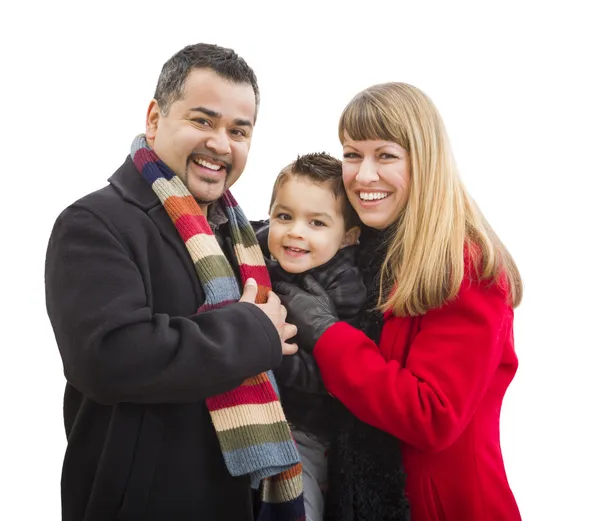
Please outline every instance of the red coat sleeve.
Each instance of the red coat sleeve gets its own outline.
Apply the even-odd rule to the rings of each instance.
[[[506,302],[506,294],[496,285],[468,280],[466,276],[457,298],[442,307],[431,311],[422,317],[420,329],[409,348],[405,368],[396,360],[386,360],[375,343],[361,332],[342,322],[329,327],[316,344],[314,354],[319,365],[326,388],[361,420],[393,435],[403,441],[423,450],[438,451],[452,444],[466,427],[498,368],[514,313]]]

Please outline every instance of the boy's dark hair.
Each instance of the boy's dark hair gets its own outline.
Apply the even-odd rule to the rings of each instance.
[[[231,49],[212,44],[200,43],[194,45],[188,45],[171,57],[163,66],[157,84],[154,96],[162,113],[167,114],[173,102],[180,100],[184,97],[185,82],[190,72],[194,69],[210,69],[222,78],[237,84],[250,84],[254,90],[257,114],[260,98],[256,75],[243,58],[239,56]]]
[[[343,183],[342,174],[342,164],[340,160],[324,152],[302,155],[281,170],[276,179],[273,187],[269,210],[272,208],[278,191],[285,182],[294,177],[307,179],[315,183],[327,186],[333,193],[335,197],[341,200],[342,209],[342,213],[346,230],[360,225],[360,219],[351,205],[347,197]]]

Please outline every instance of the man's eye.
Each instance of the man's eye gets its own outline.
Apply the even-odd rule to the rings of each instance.
[[[246,136],[246,132],[244,130],[238,129],[234,129],[231,131],[231,135],[232,134],[239,137],[244,137]]]
[[[210,123],[207,119],[203,118],[196,118],[192,120],[202,126],[210,125]]]

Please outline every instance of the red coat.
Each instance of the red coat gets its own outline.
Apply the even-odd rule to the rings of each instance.
[[[470,281],[466,276],[458,296],[451,302],[420,317],[395,317],[390,313],[386,313],[379,347],[361,332],[342,322],[329,327],[316,344],[314,353],[327,389],[361,420],[391,434],[400,440],[407,480],[406,491],[411,504],[412,521],[516,521],[522,519],[508,483],[500,447],[499,420],[503,396],[516,371],[518,363],[513,344],[513,309],[507,305],[505,292],[497,285]]]

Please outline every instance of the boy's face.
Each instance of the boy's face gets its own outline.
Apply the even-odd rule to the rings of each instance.
[[[346,232],[342,210],[342,201],[334,195],[330,188],[292,175],[278,190],[270,214],[268,245],[271,254],[287,273],[301,273],[328,262],[342,247],[356,243],[359,232],[358,226]]]

